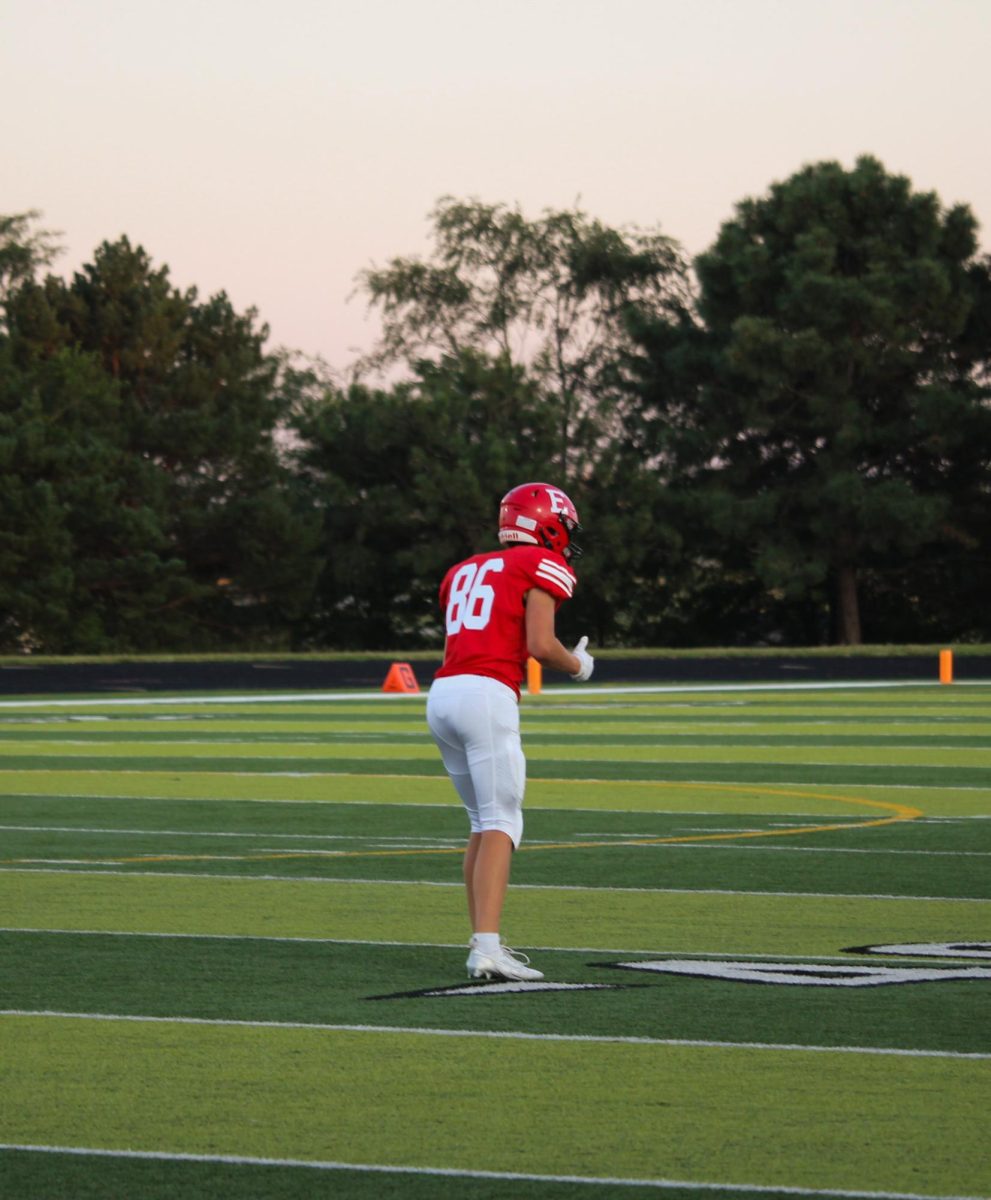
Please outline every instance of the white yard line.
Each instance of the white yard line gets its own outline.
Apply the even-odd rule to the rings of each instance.
[[[435,782],[448,786],[446,775],[430,772],[416,774],[394,771],[359,772],[345,771],[277,771],[177,770],[169,765],[169,756],[162,755],[160,767],[99,767],[73,766],[71,774],[123,777],[164,774],[202,779],[220,776],[226,779],[263,779],[276,778],[373,780],[378,779],[404,779],[419,782]],[[966,785],[855,782],[837,784],[775,779],[747,782],[748,792],[758,792],[763,786],[778,792],[782,788],[815,788],[856,787],[860,790],[919,791],[944,793],[963,792],[989,792],[989,786]],[[531,774],[527,786],[562,783],[644,787],[654,785],[662,788],[673,782],[680,788],[688,786],[723,789],[729,785],[727,780],[697,779],[621,779],[591,776],[566,778]],[[188,800],[216,802],[302,804],[393,803],[386,801],[313,800],[219,796],[98,795],[87,793],[56,793],[54,798]],[[47,774],[65,775],[70,769],[65,767],[5,767],[0,755],[0,774],[43,776]],[[650,812],[654,809],[583,808],[581,812]],[[449,807],[445,804],[402,801],[406,807]],[[811,764],[850,767],[861,765],[877,768],[882,763],[845,764]],[[53,798],[35,793],[6,793],[25,798]],[[782,765],[771,760],[767,763],[742,763],[745,767]],[[624,760],[581,760],[599,763]],[[528,809],[549,807],[529,803]],[[86,763],[88,756],[78,756],[79,763]],[[660,764],[671,765],[670,760],[660,759]],[[127,762],[127,756],[120,756],[120,762]],[[742,765],[727,762],[720,765]],[[532,766],[542,760],[533,759]],[[563,811],[552,806],[552,811]]]
[[[32,832],[53,832],[110,835],[128,835],[209,838],[279,839],[330,841],[356,841],[365,843],[402,844],[425,843],[430,846],[463,845],[466,838],[448,838],[411,836],[395,837],[372,835],[349,835],[264,832],[204,831],[143,828],[94,827],[39,825],[0,824],[0,830]],[[537,846],[541,842],[530,842]]]
[[[398,1034],[429,1037],[494,1039],[498,1040],[636,1045],[713,1049],[854,1054],[889,1057],[991,1061],[991,1053],[926,1050],[886,1047],[808,1045],[788,1043],[737,1042],[715,1040],[656,1038],[643,1036],[591,1035],[419,1027],[340,1023],[283,1022],[277,1021],[80,1012],[49,1010],[0,1009],[0,1017],[29,1018],[221,1027],[302,1030],[349,1033]]]
[[[443,849],[464,844],[464,838],[437,838],[416,836],[396,837],[370,835],[350,835],[286,833],[270,832],[194,831],[159,829],[0,824],[0,830],[19,832],[60,833],[79,833],[91,835],[199,838],[220,838],[301,841],[346,841],[397,848],[427,846]],[[937,857],[991,857],[991,851],[846,848],[830,847],[803,847],[776,845],[705,843],[694,844],[658,843],[672,849],[689,850],[770,851],[821,854],[854,854]],[[620,847],[626,839],[656,839],[666,836],[659,833],[624,833],[591,831],[571,835],[579,840],[589,837],[609,837]],[[526,843],[533,848],[545,844],[560,845],[559,840],[531,840]],[[693,832],[708,833],[720,831],[702,827]],[[729,827],[726,832],[743,832]],[[859,824],[851,824],[848,828],[857,829]]]
[[[465,942],[445,943],[345,938],[324,938],[300,936],[260,935],[119,930],[68,929],[35,927],[0,927],[0,933],[84,937],[144,938],[200,941],[261,942],[303,944],[464,950]],[[528,952],[666,958],[670,957],[711,960],[742,960],[807,963],[812,962],[849,964],[866,962],[863,953],[816,955],[761,954],[742,952],[726,953],[686,952],[682,950],[575,946],[534,945],[524,947]],[[932,963],[932,954],[885,954],[886,960],[897,958],[912,962]],[[939,956],[943,962],[955,958],[963,962],[970,956],[964,954]]]
[[[28,738],[0,740],[0,769],[8,757],[58,757],[86,763],[91,757],[112,758],[124,763],[133,758],[169,761],[173,755],[164,753],[163,747],[192,761],[208,763],[215,758],[242,763],[281,762],[288,758],[314,765],[312,772],[272,772],[283,774],[323,774],[322,763],[332,764],[340,758],[372,760],[387,764],[391,761],[434,761],[424,747],[426,735],[415,733],[374,743],[367,741],[332,742],[321,739],[306,742],[289,740],[267,743],[249,738],[216,741],[157,739],[94,741],[90,739],[50,739],[40,744]],[[744,757],[706,758],[713,749],[726,752],[758,750],[768,753],[829,748],[828,738],[817,744],[790,744],[779,748],[757,739],[752,743],[734,746],[715,738],[710,744],[687,741],[648,744],[657,757],[622,757],[626,747],[616,741],[608,745],[613,758],[605,755],[583,757],[573,754],[568,741],[537,743],[524,732],[523,738],[531,763],[581,763],[593,766],[618,764],[679,766],[704,762],[708,765],[754,767],[879,768],[912,768],[953,769],[957,764],[938,761],[898,761],[898,754],[912,755],[920,749],[906,741],[896,745],[875,743],[876,750],[889,756],[892,761],[803,759],[799,765],[776,758],[754,759]],[[948,744],[921,747],[925,751],[954,755],[969,753],[987,758],[991,742],[978,747],[961,747]],[[319,753],[294,753],[294,747],[319,747]],[[667,752],[693,752],[698,758],[671,757]],[[210,753],[181,753],[191,747],[209,747]],[[979,768],[987,765],[987,761],[971,761],[964,767]],[[385,747],[399,752],[395,755],[382,756]],[[250,747],[258,753],[240,753],[241,747]],[[631,749],[645,749],[646,744]]]
[[[326,885],[370,885],[386,887],[423,887],[464,889],[463,882],[449,881],[316,877],[258,874],[217,874],[175,871],[112,870],[102,869],[82,871],[63,870],[53,864],[40,867],[0,866],[0,874],[45,874],[113,876],[129,878],[190,878],[220,884],[230,881],[276,883],[292,885],[303,883]],[[782,899],[805,898],[820,900],[831,899],[860,901],[873,900],[912,902],[991,904],[991,897],[930,896],[860,893],[807,892],[720,889],[664,888],[567,885],[513,883],[514,890],[601,893],[665,894],[734,896],[743,897],[756,896]],[[48,864],[65,860],[38,860]]]
[[[334,1161],[155,1151],[9,1143],[0,1143],[0,1150],[159,1161],[295,1168],[325,1171],[351,1171],[384,1174],[511,1181],[526,1181],[598,1186],[648,1188],[668,1190],[751,1192],[789,1196],[832,1197],[853,1200],[988,1200],[989,1197],[924,1194],[904,1192],[809,1188],[775,1185],[726,1183],[694,1180],[648,1179],[488,1171],[437,1167],[387,1165]]]

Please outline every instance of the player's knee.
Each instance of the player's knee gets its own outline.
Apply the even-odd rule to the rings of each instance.
[[[522,839],[523,825],[522,811],[518,809],[515,813],[504,812],[496,816],[482,817],[482,832],[498,831],[504,833],[511,839],[514,850],[518,847]]]

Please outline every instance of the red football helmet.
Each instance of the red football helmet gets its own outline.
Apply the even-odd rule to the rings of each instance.
[[[498,537],[501,544],[508,545],[521,543],[539,545],[558,552],[567,560],[580,555],[581,549],[572,543],[572,534],[581,530],[575,505],[562,490],[546,483],[534,482],[516,486],[504,496],[500,504]]]

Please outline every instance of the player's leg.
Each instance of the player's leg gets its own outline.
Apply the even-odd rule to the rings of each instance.
[[[473,929],[476,934],[493,933],[498,937],[510,873],[513,845],[510,836],[501,830],[487,830],[478,835],[470,879],[466,868],[466,882],[469,886],[469,907],[473,917]]]
[[[473,930],[468,966],[470,976],[535,980],[543,977],[502,946],[499,933],[502,911],[508,884],[512,854],[522,835],[522,804],[525,785],[525,762],[520,741],[518,707],[512,691],[497,681],[479,676],[443,677],[432,685],[427,708],[428,722],[448,773],[468,812],[472,831],[464,858],[464,875],[469,913]]]
[[[513,850],[519,845],[523,830],[522,808],[525,788],[526,765],[521,743],[518,705],[512,691],[496,681],[480,677],[470,677],[473,681],[472,693],[459,718],[466,760],[471,777],[480,831],[485,832],[496,830],[508,835]]]
[[[465,852],[463,864],[463,871],[470,925],[473,933],[477,929],[474,896],[474,875],[475,865],[481,844],[482,834],[473,832],[470,836]]]
[[[523,828],[522,807],[525,785],[525,761],[520,740],[518,705],[512,692],[496,681],[479,679],[472,704],[464,721],[464,745],[471,774],[481,831],[466,874],[466,883],[470,882],[474,935],[467,965],[469,976],[534,981],[544,978],[540,972],[528,967],[525,956],[516,955],[501,944],[500,932],[502,912],[508,887],[513,852],[520,842]]]
[[[465,702],[464,689],[458,676],[434,681],[428,697],[427,714],[428,726],[440,752],[445,769],[462,802],[468,817],[471,831],[464,858],[463,870],[470,929],[476,930],[473,885],[474,869],[481,838],[481,825],[476,798],[459,719],[464,710]]]

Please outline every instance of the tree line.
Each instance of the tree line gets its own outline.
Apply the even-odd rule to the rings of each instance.
[[[206,298],[174,287],[167,271],[125,237],[103,244],[70,280],[50,272],[58,243],[31,212],[0,218],[0,652],[72,653],[287,649],[410,649],[441,644],[435,589],[450,562],[493,543],[496,506],[504,490],[528,478],[560,482],[576,501],[585,529],[579,588],[562,619],[601,645],[674,646],[988,640],[991,579],[991,261],[979,252],[976,221],[967,205],[949,207],[867,156],[850,168],[818,162],[736,206],[711,248],[693,262],[660,229],[611,228],[576,208],[528,219],[517,207],[444,197],[431,215],[433,247],[425,257],[397,257],[360,275],[359,287],[382,320],[376,349],[342,377],[303,356],[267,349],[268,331],[255,310],[237,313],[224,293]]]

